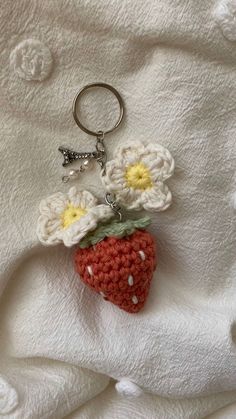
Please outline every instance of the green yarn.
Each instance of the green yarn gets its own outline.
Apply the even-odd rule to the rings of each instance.
[[[121,238],[125,236],[130,235],[137,229],[143,229],[150,225],[151,221],[149,217],[145,217],[135,220],[128,220],[121,222],[115,220],[107,224],[100,224],[95,230],[90,232],[80,241],[79,246],[81,248],[86,248],[97,243],[107,237],[113,236],[117,238]]]

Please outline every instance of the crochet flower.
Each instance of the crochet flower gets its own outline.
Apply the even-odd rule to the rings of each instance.
[[[145,144],[137,141],[136,143],[119,147],[115,153],[116,158],[106,163],[106,172],[102,178],[107,191],[114,194],[117,200],[121,205],[130,210],[139,210],[144,209],[150,211],[162,211],[168,208],[172,201],[172,195],[168,187],[164,181],[171,177],[174,171],[174,160],[169,151],[159,144]]]
[[[89,231],[94,230],[99,222],[109,220],[114,214],[112,210],[109,206],[102,204],[97,206],[97,200],[89,191],[79,191],[76,187],[72,187],[67,194],[59,192],[41,201],[39,209],[40,209],[40,216],[38,220],[37,233],[39,240],[45,245],[55,245],[63,242],[65,246],[70,247],[78,243]]]

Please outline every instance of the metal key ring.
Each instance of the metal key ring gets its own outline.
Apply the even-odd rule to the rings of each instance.
[[[97,82],[98,83],[92,83],[85,86],[78,92],[73,102],[73,108],[72,110],[75,121],[79,128],[88,134],[98,137],[101,132],[104,135],[113,131],[119,126],[123,118],[124,112],[124,108],[123,101],[120,95],[116,89],[110,85],[109,84]],[[96,132],[89,129],[84,126],[79,119],[78,115],[77,114],[77,105],[79,100],[86,90],[93,88],[97,88],[95,87],[101,87],[107,89],[113,93],[118,101],[120,110],[119,115],[119,117],[115,125],[110,129],[106,131],[102,131],[100,130]]]

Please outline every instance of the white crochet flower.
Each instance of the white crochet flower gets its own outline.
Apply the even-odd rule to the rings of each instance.
[[[159,144],[145,144],[137,141],[136,143],[119,147],[115,153],[115,159],[106,163],[106,172],[102,178],[107,191],[114,194],[119,203],[128,209],[133,210],[140,210],[143,208],[149,211],[162,211],[168,208],[172,201],[172,195],[167,185],[163,184],[165,180],[172,176],[174,169],[174,160],[169,151]]]
[[[78,243],[89,231],[94,230],[99,222],[109,220],[114,214],[110,207],[103,204],[97,206],[97,200],[89,191],[79,191],[76,187],[72,187],[67,194],[59,192],[41,201],[39,209],[41,214],[38,220],[37,233],[39,240],[45,245],[55,245],[63,242],[65,246],[70,247]]]

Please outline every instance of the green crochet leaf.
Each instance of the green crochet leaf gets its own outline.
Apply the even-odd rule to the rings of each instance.
[[[81,248],[86,248],[97,243],[102,240],[106,237],[115,236],[113,237],[121,238],[125,236],[130,235],[137,229],[143,229],[150,225],[151,221],[149,217],[145,217],[135,220],[128,220],[121,222],[115,220],[107,224],[100,224],[95,230],[90,232],[80,241],[79,246]]]

